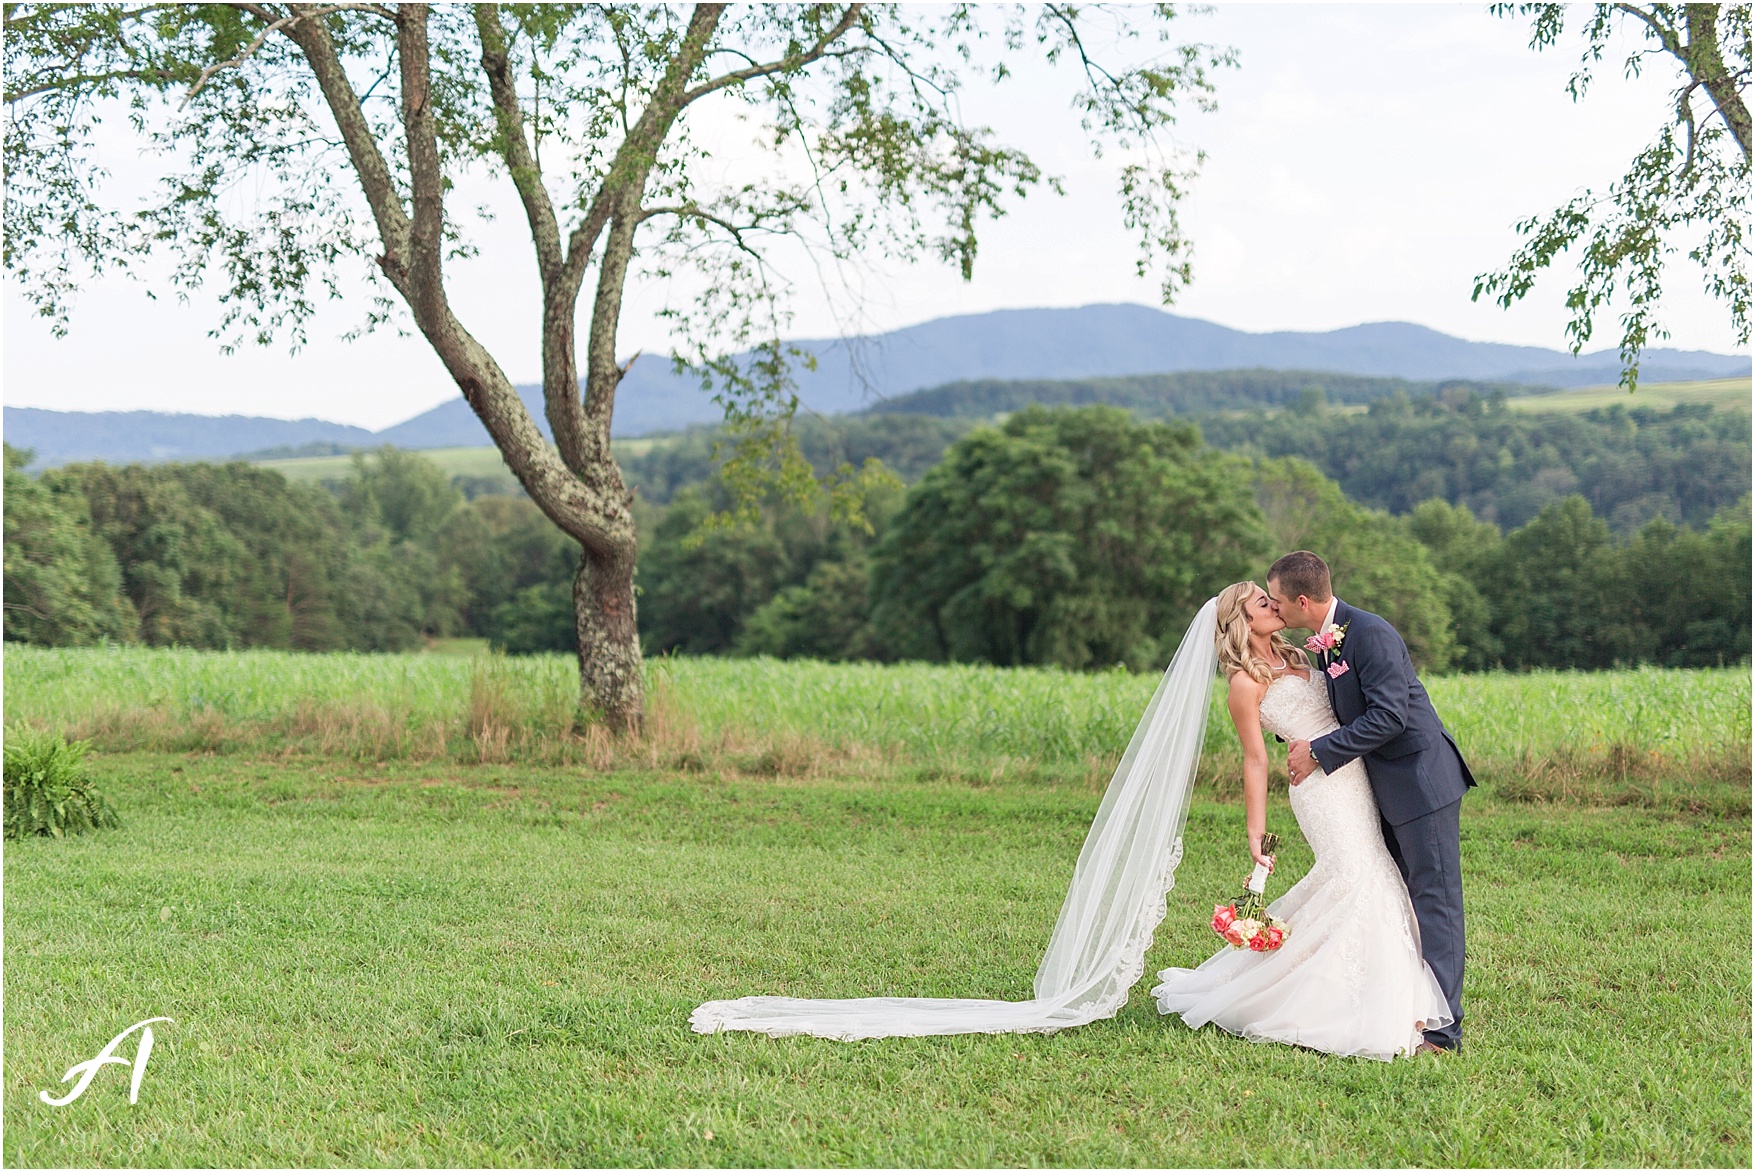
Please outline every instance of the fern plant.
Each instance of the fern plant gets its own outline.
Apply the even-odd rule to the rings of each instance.
[[[4,791],[4,837],[9,840],[35,835],[63,836],[120,825],[120,818],[86,775],[83,761],[90,744],[79,740],[70,744],[61,736],[27,729],[8,730],[3,751]]]

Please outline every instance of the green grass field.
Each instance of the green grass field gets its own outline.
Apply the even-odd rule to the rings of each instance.
[[[855,1043],[690,1033],[687,1013],[702,1000],[746,994],[1025,997],[1102,787],[1155,680],[1116,673],[723,660],[659,661],[646,736],[621,743],[576,722],[572,660],[452,654],[379,655],[12,647],[5,657],[6,719],[96,738],[92,771],[124,825],[77,839],[9,842],[5,853],[4,1159],[7,1165],[817,1165],[1267,1165],[1746,1166],[1750,1163],[1750,677],[1747,669],[1435,677],[1428,684],[1484,783],[1464,804],[1463,843],[1470,934],[1465,1054],[1382,1064],[1253,1043],[1159,1018],[1143,980],[1118,1018],[1055,1035],[898,1039]],[[1194,965],[1216,947],[1205,919],[1247,872],[1234,740],[1215,708],[1183,864],[1149,968]],[[105,1070],[79,1101],[52,1109],[36,1097],[131,1023],[164,1015],[138,1105],[127,1104],[128,1069]],[[1286,837],[1275,892],[1311,863],[1279,787],[1270,794],[1269,826]]]
[[[513,478],[496,447],[488,445],[479,447],[440,448],[420,450],[422,456],[435,462],[450,476],[503,477],[509,481]],[[262,460],[257,462],[259,466],[279,471],[292,481],[315,481],[344,479],[352,468],[353,455],[332,455]]]
[[[1708,404],[1718,409],[1733,408],[1749,409],[1751,405],[1751,379],[1744,378],[1668,383],[1642,383],[1632,395],[1618,386],[1587,387],[1507,399],[1507,407],[1524,411],[1581,413],[1586,411],[1619,405],[1627,408],[1646,407],[1667,410],[1679,404]]]
[[[449,476],[497,478],[514,485],[515,479],[494,445],[475,446],[419,450],[422,456],[433,461]],[[259,466],[276,470],[295,481],[344,480],[352,466],[352,455],[332,455],[328,456],[300,457],[255,461]],[[655,444],[664,442],[663,437],[614,440],[613,449],[620,456],[642,455]]]
[[[1051,783],[760,778],[485,765],[139,753],[98,756],[95,770],[125,826],[84,839],[15,842],[6,849],[5,1160],[8,1166],[366,1165],[811,1166],[1748,1166],[1750,1162],[1750,844],[1748,819],[1502,802],[1483,792],[1465,803],[1463,847],[1470,929],[1465,1053],[1383,1064],[1247,1042],[1158,1017],[1144,979],[1119,1017],[1060,1034],[836,1042],[690,1033],[685,1019],[699,1000],[752,993],[1025,997],[1098,796],[1084,786]],[[1201,800],[1149,969],[1195,963],[1214,950],[1207,910],[1243,878],[1241,806]],[[127,1104],[127,1067],[108,1068],[73,1105],[51,1109],[36,1097],[130,1023],[164,1014],[137,1106]],[[1274,798],[1269,825],[1286,835],[1276,892],[1310,864],[1282,798]]]
[[[1506,407],[1517,411],[1574,414],[1615,406],[1631,409],[1643,407],[1666,411],[1680,404],[1707,404],[1716,409],[1751,409],[1751,379],[1742,378],[1668,383],[1641,383],[1633,395],[1615,385],[1575,388],[1507,398]],[[1348,404],[1329,407],[1330,412],[1342,414],[1366,414],[1369,404]]]

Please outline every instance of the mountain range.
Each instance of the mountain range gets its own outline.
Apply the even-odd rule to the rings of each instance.
[[[1558,350],[1469,341],[1406,322],[1374,323],[1325,332],[1246,332],[1140,305],[1108,304],[1065,309],[1006,310],[944,318],[869,337],[801,340],[793,345],[815,358],[816,368],[797,372],[800,399],[823,415],[865,410],[900,396],[952,383],[991,380],[1088,378],[1258,368],[1423,380],[1464,379],[1555,388],[1613,383],[1621,371],[1614,349],[1576,356]],[[488,444],[486,432],[460,396],[379,432],[315,419],[283,420],[238,416],[217,417],[144,411],[88,413],[5,407],[6,442],[35,450],[37,467],[95,458],[115,462],[222,458],[280,447],[325,444],[347,447],[389,444],[414,449]],[[675,374],[665,358],[638,358],[618,391],[614,434],[627,438],[716,421],[722,414],[693,377]],[[1650,382],[1749,376],[1750,357],[1654,348],[1642,357],[1641,378]],[[539,387],[518,388],[544,432]]]

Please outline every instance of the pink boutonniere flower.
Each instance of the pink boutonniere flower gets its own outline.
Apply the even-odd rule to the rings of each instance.
[[[1338,661],[1326,667],[1326,672],[1331,679],[1337,679],[1350,670],[1350,665],[1343,661]]]
[[[1339,649],[1346,635],[1347,624],[1341,624],[1324,633],[1314,635],[1306,640],[1305,649],[1313,654],[1321,654],[1333,652]]]

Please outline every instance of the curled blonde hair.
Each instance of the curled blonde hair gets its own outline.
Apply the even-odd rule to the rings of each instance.
[[[1264,686],[1274,681],[1274,671],[1268,662],[1254,653],[1249,646],[1250,628],[1246,606],[1262,589],[1252,581],[1244,581],[1229,586],[1218,595],[1215,636],[1219,673],[1227,680],[1240,671]],[[1270,636],[1270,647],[1289,665],[1308,666],[1304,650],[1297,647],[1279,631]]]

